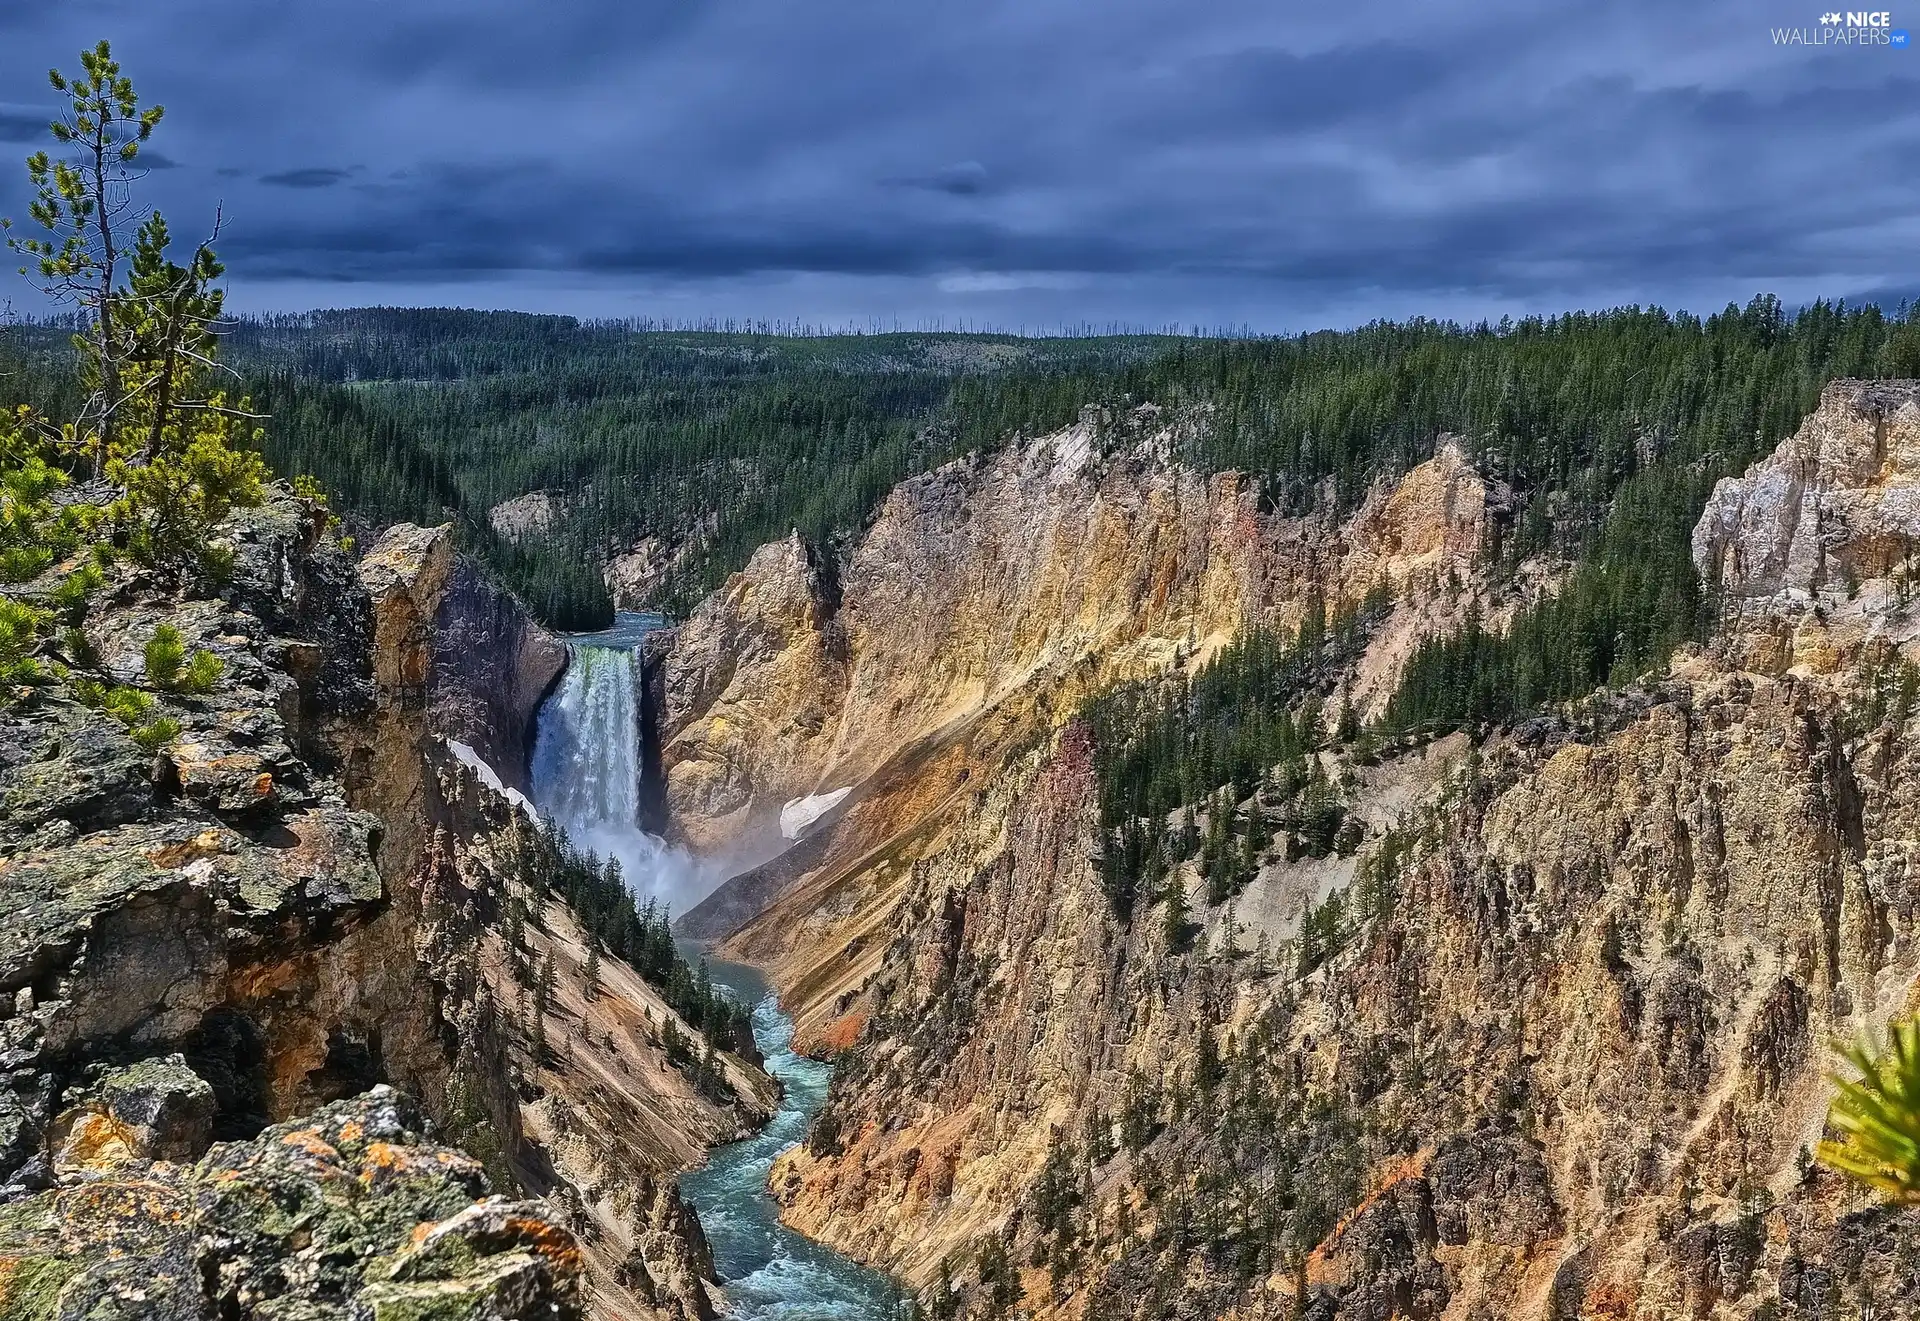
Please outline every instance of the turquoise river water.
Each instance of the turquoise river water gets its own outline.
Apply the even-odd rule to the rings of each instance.
[[[760,974],[752,967],[715,960],[709,964],[715,981],[743,1001],[754,1004],[753,1029],[768,1072],[781,1082],[785,1093],[776,1116],[757,1136],[716,1149],[704,1166],[682,1177],[681,1191],[698,1215],[714,1253],[716,1270],[727,1290],[727,1316],[745,1321],[889,1321],[904,1314],[902,1295],[889,1279],[781,1225],[766,1183],[776,1155],[801,1141],[825,1100],[832,1067],[792,1052],[793,1026]]]

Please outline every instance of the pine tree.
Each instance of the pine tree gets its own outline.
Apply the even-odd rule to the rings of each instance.
[[[28,158],[29,180],[35,191],[30,217],[46,231],[46,238],[8,239],[9,247],[29,258],[40,288],[51,300],[76,306],[82,313],[86,394],[73,429],[89,443],[94,477],[100,476],[119,439],[129,336],[120,324],[120,276],[124,242],[121,227],[135,208],[130,185],[135,181],[139,154],[165,113],[160,105],[143,106],[105,40],[80,55],[82,73],[72,76],[50,71],[51,87],[68,100],[63,114],[50,125],[53,138],[70,153],[57,162],[44,150]]]
[[[1263,833],[1264,816],[1256,799],[1251,807],[1245,833],[1241,838],[1241,848],[1236,879],[1236,888],[1243,887],[1251,882],[1258,874],[1260,862],[1260,853],[1264,844]]]
[[[516,895],[509,901],[507,921],[503,936],[503,940],[516,980],[524,981],[522,951],[525,938],[525,908]]]
[[[539,966],[535,995],[535,1012],[543,1017],[550,1011],[557,980],[553,957],[550,949],[543,957]]]
[[[217,370],[215,328],[222,316],[223,294],[212,285],[224,271],[208,243],[201,243],[184,267],[169,259],[169,229],[159,212],[148,212],[128,248],[123,226],[137,212],[132,193],[140,153],[164,114],[161,106],[144,107],[104,41],[81,55],[81,75],[50,74],[51,85],[69,99],[66,113],[51,125],[52,135],[69,153],[59,161],[40,151],[26,162],[35,197],[29,212],[46,237],[7,240],[13,249],[30,258],[37,283],[50,298],[77,306],[85,329],[74,338],[86,392],[76,419],[60,430],[65,443],[86,453],[94,477],[106,475],[121,491],[105,512],[125,550],[148,566],[170,570],[225,569],[224,555],[208,535],[231,508],[259,503],[269,471],[254,449],[263,436],[249,400],[233,400],[212,384]]]
[[[1170,951],[1177,952],[1185,948],[1189,934],[1188,912],[1183,877],[1177,870],[1169,877],[1166,888],[1166,911],[1164,917],[1163,932]]]
[[[589,937],[587,952],[583,974],[583,988],[584,998],[590,1002],[597,999],[600,973],[600,955],[597,941]]]

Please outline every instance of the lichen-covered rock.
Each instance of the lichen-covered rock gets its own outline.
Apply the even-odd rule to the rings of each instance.
[[[134,1160],[188,1162],[197,1159],[210,1144],[217,1099],[210,1084],[189,1068],[183,1056],[177,1054],[143,1061],[107,1072],[92,1090],[92,1094],[61,1117],[58,1128],[64,1132],[54,1162],[61,1167],[103,1168]]]
[[[222,529],[221,538],[234,552],[234,566],[223,595],[238,615],[256,621],[263,680],[297,734],[309,737],[328,718],[369,717],[374,699],[371,675],[373,644],[371,612],[351,554],[330,532],[326,512],[277,488],[272,499],[258,508],[238,511]],[[317,738],[306,738],[301,754],[312,757],[325,749]]]
[[[195,1165],[160,1164],[80,1182],[0,1206],[0,1315],[50,1321],[137,1316],[182,1321],[264,1318],[459,1318],[463,1321],[532,1321],[583,1315],[582,1259],[575,1239],[538,1204],[490,1197],[485,1175],[473,1159],[424,1139],[422,1120],[402,1098],[383,1086],[242,1142],[220,1144]]]
[[[12,707],[0,715],[0,839],[16,840],[57,819],[80,829],[101,828],[137,819],[152,807],[156,793],[155,757],[135,744],[121,725],[102,714],[72,702],[51,700],[28,707]]]

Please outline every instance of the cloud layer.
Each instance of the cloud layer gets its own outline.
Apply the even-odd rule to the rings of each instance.
[[[1791,0],[1748,7],[1630,0],[1603,6],[1368,0],[1307,14],[1264,0],[1025,0],[962,6],[847,0],[802,6],[770,0],[424,0],[273,5],[251,0],[186,0],[167,6],[75,0],[0,17],[0,142],[21,149],[51,108],[43,70],[108,35],[144,93],[169,105],[157,142],[170,163],[146,182],[183,233],[222,202],[236,301],[255,307],[412,300],[622,314],[1052,325],[1090,320],[1293,328],[1415,312],[1463,317],[1633,300],[1708,308],[1765,288],[1793,300],[1910,286],[1920,232],[1920,53],[1884,47],[1839,50],[1776,45],[1771,29],[1814,24]],[[0,214],[25,211],[22,172],[0,172]]]

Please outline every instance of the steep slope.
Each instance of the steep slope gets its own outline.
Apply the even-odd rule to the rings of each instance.
[[[762,1115],[771,1084],[748,1062],[730,1063],[717,1101],[667,1065],[657,1039],[672,1011],[614,959],[590,1013],[554,997],[542,1032],[489,960],[514,901],[533,907],[532,958],[553,944],[565,970],[569,919],[530,880],[544,836],[447,745],[444,735],[483,718],[525,723],[545,681],[513,657],[540,656],[542,637],[513,602],[461,573],[446,530],[396,526],[356,565],[329,530],[324,509],[278,488],[265,506],[237,512],[220,531],[233,563],[218,591],[188,591],[117,561],[85,617],[86,638],[61,641],[75,668],[9,694],[0,727],[0,907],[12,933],[0,950],[9,1087],[0,1091],[0,1170],[11,1198],[48,1188],[69,1245],[113,1234],[113,1199],[75,1193],[100,1177],[97,1157],[192,1163],[213,1138],[241,1140],[333,1101],[391,1082],[489,1163],[493,1187],[548,1195],[537,1211],[565,1269],[512,1305],[543,1311],[550,1300],[634,1316],[709,1316],[700,1234],[674,1197],[670,1175]],[[171,1056],[201,1118],[161,1154],[109,1110],[88,1119],[103,1069]],[[145,654],[163,623],[219,662],[205,692],[156,676]],[[221,1316],[255,1315],[266,1294],[248,1280],[300,1245],[263,1242],[245,1248],[248,1265],[202,1300]],[[625,1033],[631,1081],[610,1084],[539,1044],[591,1031],[601,1047]],[[163,1198],[198,1203],[200,1174],[175,1174]],[[502,682],[467,653],[477,645],[526,681]],[[191,1253],[208,1226],[183,1227],[160,1251]],[[602,1120],[569,1135],[555,1117],[570,1106]],[[481,1185],[463,1172],[432,1197],[441,1204]],[[514,1234],[477,1223],[473,1230],[506,1251]],[[88,685],[81,651],[104,678]],[[314,1168],[321,1183],[349,1176]]]
[[[1286,524],[1240,506],[1251,535],[1183,541],[1166,614],[1142,629],[1088,630],[1090,658],[990,671],[1039,675],[1034,692],[981,680],[998,700],[860,700],[850,674],[889,651],[941,675],[953,583],[975,580],[972,549],[908,562],[904,601],[889,645],[849,625],[843,658],[811,640],[772,653],[803,699],[790,726],[751,698],[762,659],[696,691],[726,722],[763,719],[716,778],[703,766],[674,794],[677,811],[751,814],[763,801],[847,781],[861,785],[852,810],[746,885],[770,905],[733,934],[730,947],[767,962],[816,1045],[840,1051],[834,1094],[813,1142],[774,1172],[794,1225],[930,1288],[934,1313],[1289,1317],[1620,1318],[1903,1315],[1920,1305],[1911,1214],[1882,1209],[1810,1163],[1828,1093],[1829,1041],[1915,1009],[1920,963],[1908,877],[1920,830],[1908,594],[1904,546],[1920,527],[1909,454],[1920,431],[1920,385],[1836,383],[1795,440],[1715,495],[1695,539],[1702,571],[1731,601],[1712,649],[1685,648],[1665,675],[1487,738],[1372,751],[1328,738],[1317,756],[1368,824],[1347,859],[1268,858],[1239,904],[1210,907],[1191,861],[1173,874],[1199,930],[1171,931],[1164,900],[1117,918],[1102,887],[1096,748],[1071,709],[1097,683],[1255,621],[1295,618],[1313,589],[1330,602],[1385,577],[1395,608],[1343,683],[1385,687],[1408,630],[1450,628],[1454,602],[1493,596],[1469,574],[1497,497],[1440,458],[1346,526]],[[714,745],[699,716],[677,726],[689,754]],[[1108,561],[1078,583],[1138,582],[1129,566]],[[1381,535],[1382,517],[1421,508],[1415,534]],[[1111,486],[1060,504],[1096,521]],[[739,611],[760,597],[749,579],[714,609]],[[922,742],[869,752],[876,726]],[[1262,887],[1317,903],[1304,925],[1300,903],[1260,902]],[[859,573],[850,565],[836,617],[851,615]],[[1053,526],[1030,507],[1021,523],[1048,545]],[[1150,558],[1156,541],[1136,523],[1125,540]],[[1197,525],[1220,528],[1220,505],[1202,501]],[[1062,563],[1099,564],[1079,542]],[[999,614],[1019,636],[1017,595]],[[1115,618],[1144,599],[1119,589]]]
[[[1255,483],[1239,474],[1203,475],[1168,458],[1186,426],[1146,405],[1117,420],[1093,409],[1074,427],[982,457],[973,456],[897,486],[843,566],[820,563],[797,537],[767,547],[680,627],[666,669],[665,751],[672,818],[689,840],[705,846],[765,828],[789,799],[866,782],[891,758],[1013,701],[1044,702],[1064,714],[1085,694],[1120,680],[1192,664],[1250,625],[1295,626],[1317,592],[1328,605],[1359,601],[1375,585],[1425,605],[1450,573],[1464,574],[1504,513],[1507,494],[1479,477],[1450,443],[1398,484],[1381,487],[1345,525],[1326,517],[1288,518],[1264,512]]]
[[[996,780],[1001,767],[1056,731],[1088,695],[1126,679],[1193,671],[1233,635],[1256,626],[1291,631],[1314,609],[1350,609],[1373,597],[1380,622],[1342,690],[1363,708],[1381,704],[1418,636],[1455,626],[1472,609],[1497,622],[1545,576],[1545,565],[1495,589],[1476,568],[1510,504],[1507,492],[1477,475],[1451,442],[1397,483],[1380,485],[1348,520],[1263,513],[1255,483],[1236,473],[1206,477],[1170,459],[1180,425],[1145,407],[1117,421],[1091,412],[1076,427],[903,483],[886,501],[874,526],[831,580],[795,539],[768,548],[679,628],[666,664],[665,745],[670,810],[677,830],[697,843],[745,838],[762,849],[783,804],[807,794],[852,790],[797,851],[726,885],[682,923],[691,935],[735,934],[730,949],[777,970],[806,1041],[846,1008],[889,937],[905,871]]]

